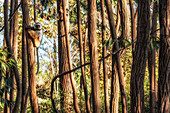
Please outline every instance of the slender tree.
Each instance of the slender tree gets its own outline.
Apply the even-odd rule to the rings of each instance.
[[[8,32],[9,34],[8,25],[8,0],[5,0],[4,3],[4,27],[5,25],[4,34],[5,39],[8,49],[9,53],[11,53],[9,57],[13,57],[14,59],[13,52],[11,45],[11,42],[9,36]],[[13,113],[18,113],[20,101],[21,95],[21,89],[20,78],[17,66],[17,63],[15,63],[13,68],[13,72],[14,70],[17,86],[17,93],[16,100],[14,106],[12,110]]]
[[[111,86],[111,92],[110,107],[110,112],[113,113],[118,113],[119,103],[119,87],[120,89],[119,85],[119,81],[118,74],[116,67],[117,66],[112,65],[112,71]],[[116,34],[118,34],[120,23],[120,12],[119,14],[120,10],[119,12],[120,8],[120,4],[117,4],[117,13],[116,28]]]
[[[27,17],[23,16],[22,29],[22,93],[21,108],[21,113],[26,113],[26,105],[27,101],[26,103],[27,88],[27,50],[26,37],[26,33],[25,29],[26,25],[25,22],[26,24],[26,18]],[[24,10],[26,9],[23,8],[24,6],[23,2],[24,3],[22,0],[22,6],[21,4],[22,8],[22,12],[24,16],[25,14]]]
[[[103,60],[103,68],[104,82],[104,91],[105,105],[105,112],[108,113],[109,113],[109,104],[108,89],[108,76],[107,72],[108,74],[107,69],[106,60]],[[106,38],[106,25],[105,20],[106,22],[105,17],[105,13],[104,4],[104,0],[101,0],[101,8],[102,22],[102,42],[103,44]],[[102,49],[102,53],[103,59],[106,55],[106,45],[104,45]]]
[[[160,32],[160,40],[159,63],[159,71],[158,88],[158,113],[169,113],[170,111],[170,48],[169,50],[170,44],[170,29],[169,31],[170,23],[170,0],[160,0],[159,3],[159,14]]]
[[[118,72],[119,81],[120,85],[121,98],[122,102],[122,111],[123,113],[127,113],[127,101],[125,87],[124,79],[123,75],[122,66],[119,54],[119,52],[115,53],[117,54],[112,55],[112,70],[114,65],[115,65]],[[114,23],[113,13],[111,4],[110,0],[105,0],[108,14],[109,19],[109,23],[111,32],[112,39],[114,42],[113,50],[112,51],[114,52],[119,50],[119,47],[117,39],[116,31]],[[112,72],[113,75],[111,76],[114,76],[114,73]]]
[[[96,28],[96,11],[97,13],[96,6],[96,0],[88,0],[88,35],[89,43],[90,57],[90,61],[91,63],[90,68],[91,78],[92,94],[93,111],[95,113],[99,113],[101,112],[101,108],[100,91],[99,77],[98,64],[98,58],[97,45]]]
[[[132,68],[131,75],[131,79],[130,83],[131,87],[131,112],[134,113],[143,113],[145,112],[144,103],[144,79],[145,75],[146,61],[148,53],[149,36],[150,26],[150,1],[146,0],[140,1],[142,0],[138,0],[138,8],[139,6],[138,15],[138,19],[137,36],[137,42],[135,47],[133,63]]]
[[[153,9],[152,20],[152,24],[151,33],[152,33],[150,37],[150,43],[148,53],[148,66],[149,70],[150,82],[150,113],[155,113],[156,111],[156,89],[155,91],[156,87],[155,87],[156,82],[155,67],[155,51],[156,51],[154,46],[151,46],[155,40],[153,39],[156,39],[157,35],[157,32],[155,32],[157,28],[157,14],[158,8],[157,1],[155,1],[154,4]]]
[[[78,27],[78,32],[79,40],[80,54],[80,63],[81,65],[84,64],[83,48],[82,38],[81,23],[80,7],[80,2],[81,1],[77,0],[77,13]],[[81,67],[82,79],[83,80],[84,92],[86,104],[86,109],[87,113],[90,113],[90,106],[88,94],[87,86],[86,82],[85,71],[83,67]]]

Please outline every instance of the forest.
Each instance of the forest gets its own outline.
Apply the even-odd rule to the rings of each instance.
[[[90,113],[170,113],[170,0],[0,0],[0,113]]]

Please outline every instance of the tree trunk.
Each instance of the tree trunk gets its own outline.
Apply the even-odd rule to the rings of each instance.
[[[149,37],[150,25],[150,1],[146,0],[140,1],[142,0],[138,0],[138,6],[139,8],[138,13],[138,17],[137,38],[137,42],[135,47],[133,63],[132,67],[131,76],[130,87],[131,85],[131,112],[134,113],[143,113],[145,112],[144,101],[144,81],[145,73],[146,63],[148,52]]]
[[[63,18],[64,20],[63,13],[62,0],[58,0],[57,2],[58,18],[59,16],[58,25],[58,50],[59,54],[58,52],[59,62],[59,73],[61,73],[65,72],[69,70],[69,65],[68,60],[66,40],[65,36],[66,34],[65,35],[64,23]],[[61,110],[65,110],[70,108],[70,104],[69,106],[68,103],[71,102],[70,98],[69,94],[70,95],[72,91],[71,88],[70,74],[68,74],[62,77],[60,77],[60,88],[62,92],[60,93],[61,97],[60,99],[61,101],[61,105],[60,103]]]
[[[21,113],[26,113],[26,104],[27,102],[26,103],[27,88],[27,50],[26,37],[26,33],[25,29],[26,25],[26,18],[27,17],[23,16],[22,31],[22,94],[21,109]],[[23,7],[24,3],[23,5],[24,2],[22,0],[22,6],[21,4],[22,8],[22,12],[24,16],[25,14]]]
[[[69,28],[69,19],[68,6],[69,2],[68,4],[68,0],[65,2],[65,0],[62,0],[63,13],[64,23],[65,33],[67,52],[68,56],[69,70],[72,70],[71,58],[70,51],[70,46],[68,34]],[[71,84],[73,91],[73,100],[74,108],[76,113],[80,113],[80,110],[78,105],[77,94],[76,90],[75,83],[72,71],[70,74],[70,78]]]
[[[110,107],[110,113],[118,113],[119,103],[119,82],[118,73],[115,65],[113,65],[112,67],[112,71],[111,86],[111,92]],[[115,59],[112,59],[112,63],[113,61]]]
[[[27,54],[28,68],[29,82],[30,92],[30,96],[31,108],[33,113],[37,113],[39,112],[37,99],[36,92],[36,80],[35,67],[35,63],[34,50],[33,43],[30,36],[29,37],[28,33],[26,33],[27,49]],[[28,7],[27,0],[22,0],[22,8],[23,16],[25,19],[24,24],[25,26],[23,27],[28,27],[30,24],[29,12]],[[24,39],[23,40],[24,42]]]
[[[11,45],[11,43],[8,32],[9,31],[8,28],[8,0],[5,0],[4,3],[4,27],[5,25],[4,34],[5,40],[8,48],[8,52],[11,53],[9,57],[14,57],[13,55],[13,51]],[[18,113],[20,103],[21,93],[21,89],[20,78],[17,66],[17,63],[15,63],[13,68],[15,75],[17,86],[17,92],[16,96],[17,95],[13,110],[11,111],[14,113]]]
[[[77,13],[78,27],[78,32],[79,40],[80,54],[80,63],[81,65],[84,64],[83,51],[82,35],[81,28],[81,22],[80,7],[80,2],[81,1],[77,0]],[[90,113],[90,105],[89,100],[87,87],[85,73],[84,67],[81,67],[82,79],[83,80],[84,92],[86,104],[86,112],[89,113]]]
[[[134,24],[134,20],[135,22],[134,17],[134,12],[135,14],[134,9],[134,7],[133,0],[129,0],[130,7],[131,21],[131,39],[132,41],[130,42],[134,42],[135,35],[136,29],[135,25]],[[132,55],[134,59],[134,48],[135,48],[133,43],[132,46]]]
[[[120,86],[121,95],[122,105],[122,111],[123,113],[127,113],[127,102],[126,95],[125,86],[123,74],[121,61],[120,59],[119,52],[115,53],[117,54],[112,55],[112,65],[116,65],[118,73]],[[111,0],[105,0],[108,14],[110,27],[112,39],[114,42],[113,50],[111,51],[115,52],[113,51],[117,51],[119,50],[119,46],[118,44],[116,32],[114,22],[112,7],[110,1]]]
[[[96,5],[96,0],[88,0],[88,34],[89,44],[90,56],[90,60],[91,64],[90,67],[91,79],[92,95],[93,111],[93,113],[99,113],[101,112],[101,108],[100,91],[99,77],[98,64],[98,58],[97,43],[96,26],[96,12],[97,14]]]
[[[12,50],[14,51],[13,46],[13,42],[14,36],[13,38],[14,34],[13,36],[14,30],[14,18],[12,18],[10,22],[10,38]],[[10,104],[10,112],[12,112],[13,105],[14,101],[14,90],[12,89],[10,89],[10,102],[13,104]],[[16,1],[12,0],[10,2],[10,18],[14,12],[14,6],[15,2]],[[12,81],[13,82],[9,85],[14,88],[14,75],[12,74],[15,74],[11,71],[9,75],[11,75],[8,77],[10,77]]]
[[[126,0],[118,0],[118,4],[120,4],[120,9],[121,23],[122,32],[121,36],[122,40],[127,39],[129,39],[129,30],[128,23],[129,25],[128,12],[127,4]]]
[[[169,50],[170,44],[170,29],[169,31],[170,23],[170,0],[160,0],[159,3],[159,13],[160,31],[160,43],[159,60],[159,71],[158,88],[158,112],[161,113],[169,113],[170,111],[170,48]]]
[[[148,66],[149,70],[150,82],[150,113],[155,113],[156,111],[156,94],[155,86],[156,80],[155,82],[156,77],[155,72],[155,50],[156,52],[154,45],[152,49],[150,44],[149,46],[148,55]],[[151,37],[150,37],[152,41],[151,42],[149,42],[153,44],[152,40],[153,41],[154,41],[153,38],[154,40],[157,36],[157,32],[154,32],[157,28],[157,14],[156,16],[158,9],[157,0],[154,4],[153,8],[152,23],[151,33],[153,32],[155,33],[151,34]]]
[[[105,107],[105,113],[109,113],[109,104],[108,89],[108,76],[107,72],[108,74],[107,69],[106,60],[104,59],[103,62],[103,68],[104,82],[104,93]],[[102,22],[102,42],[103,44],[106,39],[106,29],[105,16],[104,1],[105,0],[101,0],[101,8]],[[104,45],[102,49],[102,55],[103,59],[106,55],[106,45]]]

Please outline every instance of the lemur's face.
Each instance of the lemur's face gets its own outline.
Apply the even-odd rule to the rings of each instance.
[[[36,29],[41,30],[42,28],[42,24],[40,22],[36,22],[34,25],[34,29]]]

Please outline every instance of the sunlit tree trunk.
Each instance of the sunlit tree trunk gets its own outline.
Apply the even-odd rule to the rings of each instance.
[[[155,88],[156,90],[155,86],[156,82],[155,67],[155,51],[156,51],[154,46],[150,46],[154,44],[152,43],[156,40],[154,40],[157,36],[157,32],[155,32],[157,28],[157,13],[158,9],[157,0],[154,4],[152,18],[152,23],[151,34],[152,32],[151,36],[150,37],[151,39],[148,52],[148,66],[149,70],[150,82],[150,113],[155,113],[156,111],[156,92]],[[153,31],[155,33],[152,33]]]
[[[127,100],[126,96],[125,85],[123,73],[122,66],[119,54],[119,52],[115,53],[117,54],[112,55],[112,65],[116,65],[116,68],[118,72],[119,81],[120,85],[121,98],[122,104],[122,111],[123,113],[127,113],[128,112],[127,109]],[[112,40],[114,41],[114,45],[112,51],[113,52],[118,51],[119,49],[119,47],[117,39],[116,31],[114,21],[112,7],[110,0],[105,0],[108,14],[109,19],[109,23],[111,32]],[[112,73],[113,75],[113,72]]]
[[[170,111],[170,28],[169,30],[170,24],[170,0],[160,0],[159,3],[159,13],[160,31],[160,43],[159,60],[159,71],[158,88],[158,113],[169,113]]]
[[[121,23],[122,32],[121,36],[122,40],[125,39],[129,39],[129,26],[128,28],[129,23],[128,12],[127,4],[126,0],[118,0],[118,4],[120,4],[120,9]]]
[[[119,103],[119,82],[118,73],[115,65],[113,65],[112,67],[112,71],[111,86],[111,92],[110,107],[110,113],[118,113]],[[113,60],[112,62],[114,62]]]
[[[36,80],[35,67],[35,63],[34,50],[33,43],[30,36],[29,37],[28,33],[26,33],[27,50],[27,54],[28,68],[29,82],[30,92],[30,96],[31,108],[33,113],[37,113],[39,112],[37,99],[36,88]],[[23,16],[25,19],[24,24],[25,26],[23,27],[28,27],[30,24],[29,12],[28,7],[27,0],[22,0],[22,8]],[[25,76],[24,74],[23,76]],[[23,40],[24,42],[24,39]]]
[[[66,35],[64,22],[63,19],[64,21],[63,6],[63,2],[62,0],[58,0],[57,2],[58,8],[57,6],[59,20],[58,21],[58,49],[59,55],[58,53],[59,61],[59,73],[62,73],[67,71],[70,70],[69,67],[69,63],[68,56],[69,58],[67,51],[68,47],[67,49]],[[60,78],[60,88],[62,92],[60,93],[61,97],[60,99],[61,101],[61,105],[60,103],[61,110],[67,110],[71,108],[72,107],[68,104],[72,101],[71,100],[70,96],[72,91],[71,85],[70,74],[68,74]],[[68,14],[65,18],[68,22]],[[68,5],[68,1],[67,3],[66,1],[64,5]],[[65,24],[69,24],[67,23],[65,23]]]
[[[149,37],[150,25],[150,1],[146,0],[140,1],[142,0],[138,0],[138,8],[139,6],[138,14],[138,18],[137,35],[137,42],[135,47],[133,63],[132,68],[131,75],[131,79],[130,83],[131,87],[131,112],[134,113],[143,113],[145,112],[144,101],[144,81],[145,73],[146,63],[148,52]]]
[[[100,91],[99,77],[98,64],[98,58],[97,43],[96,26],[97,25],[96,22],[96,15],[97,11],[96,6],[96,0],[88,0],[88,34],[89,44],[90,56],[90,60],[91,64],[90,67],[91,79],[92,95],[93,111],[93,113],[99,113],[101,112],[101,108]]]
[[[108,89],[108,76],[107,67],[106,63],[107,63],[105,59],[103,61],[103,68],[104,82],[104,92],[105,106],[105,112],[108,113],[109,113],[109,104]],[[102,41],[103,45],[106,39],[106,23],[105,20],[106,22],[105,17],[105,13],[104,4],[104,0],[101,0],[101,8],[102,22]],[[106,45],[104,45],[102,49],[102,53],[103,59],[106,55]]]
[[[84,64],[83,48],[82,37],[81,26],[81,22],[80,7],[80,2],[81,1],[77,0],[77,13],[78,27],[78,32],[79,40],[80,54],[80,63],[81,65]],[[90,105],[88,95],[88,91],[86,81],[85,72],[84,67],[81,67],[82,79],[84,88],[84,92],[86,104],[86,109],[87,113],[90,113]]]

